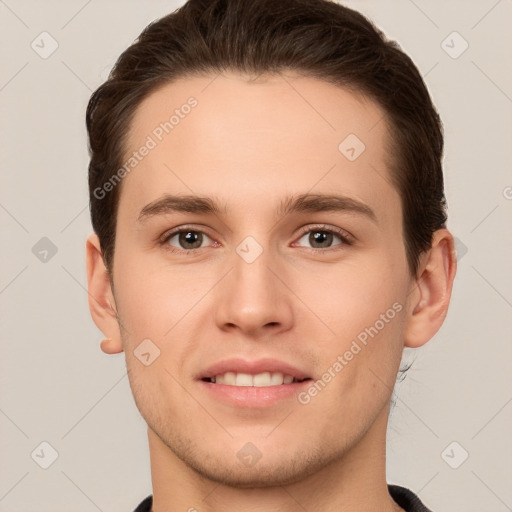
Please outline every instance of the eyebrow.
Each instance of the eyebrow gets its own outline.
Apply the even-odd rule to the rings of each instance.
[[[281,202],[277,210],[277,216],[285,216],[293,213],[316,212],[348,212],[360,214],[377,223],[377,217],[374,211],[366,204],[356,199],[344,196],[327,194],[302,194],[287,197]],[[225,214],[227,210],[226,206],[209,197],[190,195],[179,196],[167,194],[161,198],[150,203],[143,207],[139,214],[137,221],[141,222],[154,216],[178,212],[217,215]]]
[[[356,199],[345,196],[326,194],[301,194],[301,195],[289,197],[283,200],[278,210],[278,215],[284,216],[296,212],[350,212],[360,214],[367,217],[375,223],[377,223],[377,217],[374,211],[366,204]]]
[[[188,195],[182,196],[178,196],[166,194],[163,197],[144,206],[140,212],[137,220],[140,222],[148,218],[159,215],[177,212],[194,213],[213,214],[217,215],[226,212],[226,208],[221,208],[217,202],[211,198],[205,197]]]

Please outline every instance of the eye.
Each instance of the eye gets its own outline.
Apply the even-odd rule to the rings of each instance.
[[[161,242],[162,245],[175,247],[178,250],[190,251],[196,249],[203,247],[203,242],[208,241],[212,242],[211,238],[201,231],[192,229],[182,228],[166,235],[165,235]]]
[[[309,227],[303,236],[298,241],[299,246],[305,243],[310,244],[311,249],[328,249],[334,246],[343,245],[351,245],[350,235],[345,230],[320,227],[314,228]],[[334,242],[338,241],[338,243]]]

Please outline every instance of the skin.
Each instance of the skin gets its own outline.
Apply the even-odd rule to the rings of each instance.
[[[194,95],[199,104],[123,180],[118,214],[112,285],[105,268],[96,234],[87,240],[87,266],[92,318],[107,338],[101,346],[106,353],[124,352],[134,399],[148,426],[155,512],[196,509],[204,511],[401,510],[387,493],[385,470],[385,440],[390,400],[404,346],[420,347],[439,330],[447,312],[456,265],[452,235],[445,228],[435,233],[431,250],[422,255],[417,276],[410,275],[402,233],[402,212],[399,194],[390,183],[387,152],[388,133],[383,111],[373,101],[316,79],[287,74],[252,78],[232,73],[184,78],[167,85],[146,98],[138,109],[130,129],[126,155],[141,146],[157,125]],[[352,341],[397,302],[402,308],[307,405],[294,398],[261,409],[227,406],[205,392],[197,374],[220,359],[237,356],[250,360],[268,356],[296,365],[317,381],[351,345]],[[278,206],[286,196],[309,193],[344,195],[367,205],[375,213],[375,220],[353,211],[279,213]],[[225,210],[217,214],[168,212],[138,220],[141,209],[165,195],[197,195],[216,199]],[[207,235],[194,254],[175,237],[162,246],[157,240],[168,231],[183,226]],[[337,149],[349,133],[357,134],[367,148],[353,163]],[[133,351],[147,337],[160,349],[160,355],[149,367],[140,363]],[[235,250],[248,235],[252,236],[264,250],[250,265]],[[338,228],[350,233],[350,245],[335,235],[319,246],[309,235],[318,231]],[[252,468],[243,464],[236,454],[249,441],[263,456]]]

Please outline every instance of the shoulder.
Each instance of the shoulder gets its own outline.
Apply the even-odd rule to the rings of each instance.
[[[395,502],[407,512],[433,512],[425,506],[421,501],[418,496],[408,489],[397,485],[388,485],[388,489],[389,493]]]
[[[146,497],[137,507],[134,511],[135,512],[151,512],[152,502],[152,495]]]

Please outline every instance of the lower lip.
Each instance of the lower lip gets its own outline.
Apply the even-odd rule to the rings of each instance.
[[[216,399],[226,403],[237,407],[254,408],[260,408],[273,405],[279,402],[287,399],[296,398],[298,393],[302,391],[311,384],[311,380],[281,385],[260,387],[248,386],[234,386],[214,383],[200,380],[199,383],[204,386],[205,391],[210,394]]]

